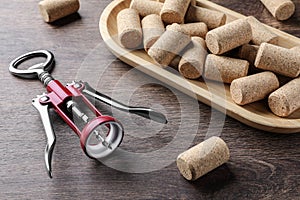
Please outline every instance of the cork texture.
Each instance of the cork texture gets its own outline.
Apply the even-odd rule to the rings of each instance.
[[[213,136],[197,145],[180,154],[177,158],[177,166],[182,176],[188,180],[195,180],[206,174],[216,168],[220,166],[228,161],[230,157],[230,153],[226,143],[219,137]]]
[[[206,24],[209,30],[210,29],[214,29],[223,25],[226,23],[226,16],[225,14],[221,12],[208,9],[196,6],[190,6],[187,12],[185,17],[185,21],[189,23],[194,22],[202,22]]]
[[[232,22],[217,28],[209,31],[206,36],[206,41],[208,49],[214,54],[220,55],[233,49],[244,44],[246,44],[250,42],[252,38],[252,32],[250,24],[248,23],[246,19],[239,19]]]
[[[201,22],[197,22],[195,23],[180,24],[174,23],[172,25],[168,25],[167,28],[172,30],[179,31],[191,36],[191,37],[194,36],[205,38],[206,35],[208,31],[207,25],[205,23]]]
[[[189,79],[196,79],[200,77],[203,73],[204,66],[207,53],[205,45],[205,41],[200,37],[192,37],[191,39],[191,43],[189,44],[189,48],[184,52],[178,66],[178,69],[181,75]]]
[[[132,0],[130,6],[130,8],[134,9],[138,12],[141,17],[144,17],[151,14],[155,14],[160,15],[161,10],[163,6],[163,3],[155,1],[147,0]]]
[[[204,75],[206,79],[223,82],[226,83],[230,83],[235,79],[246,76],[248,72],[249,65],[248,61],[239,59],[232,58],[210,54],[209,54],[206,59],[204,71]]]
[[[119,12],[117,16],[118,37],[121,45],[126,48],[133,49],[138,47],[141,45],[143,36],[142,31],[140,19],[139,15],[136,10],[128,8]]]
[[[148,55],[153,58],[154,61],[164,67],[168,66],[173,59],[178,55],[179,55],[182,50],[189,44],[191,40],[189,36],[180,32],[170,30],[166,30],[161,36],[151,47],[148,51]]]
[[[182,0],[178,1],[170,0],[165,0],[160,15],[163,21],[168,24],[177,23],[182,24],[180,23],[184,23],[184,17],[190,4],[191,0]]]
[[[59,19],[69,15],[78,11],[80,6],[79,0],[44,0],[39,2],[39,10],[45,22],[53,22]]]
[[[142,19],[141,24],[142,22],[143,38],[143,42],[145,51],[149,51],[148,50],[158,39],[164,32],[165,30],[164,25],[159,15],[155,14],[150,14],[152,15],[148,15]]]
[[[260,46],[255,45],[245,44],[241,46],[238,53],[238,57],[242,59],[247,60],[250,64],[254,65],[254,64],[257,54],[259,47]]]
[[[173,58],[169,65],[171,67],[177,70],[178,70],[178,66],[181,59],[181,57],[182,56],[179,55],[175,56],[174,60]]]
[[[266,43],[262,43],[259,48],[255,62],[255,66],[260,69],[271,71],[285,76],[294,78],[299,76],[300,70],[300,57],[298,52],[288,49],[274,45]]]
[[[254,44],[259,45],[264,42],[273,44],[277,45],[278,44],[279,36],[274,33],[268,29],[258,20],[254,17],[252,16],[250,16],[246,18],[247,22],[250,24],[252,31],[252,38],[251,42]]]
[[[196,5],[196,0],[191,0],[190,5]],[[155,1],[162,2],[163,2],[164,4],[165,0],[157,0]]]
[[[260,0],[274,17],[278,20],[286,20],[290,18],[294,13],[295,11],[295,7],[294,3],[290,0]]]
[[[230,93],[232,98],[235,103],[240,105],[244,105],[257,101],[261,100],[265,98],[272,92],[279,88],[279,82],[275,74],[271,72],[262,72],[257,74],[256,74],[245,77],[240,78],[233,81],[230,86]]]
[[[271,110],[275,115],[282,117],[286,117],[290,115],[295,111],[300,108],[300,103],[299,99],[300,93],[300,78],[297,78],[292,80],[278,89],[272,93],[270,95],[268,99],[268,103]]]
[[[300,52],[300,46],[296,46],[292,48],[290,49],[296,51]]]

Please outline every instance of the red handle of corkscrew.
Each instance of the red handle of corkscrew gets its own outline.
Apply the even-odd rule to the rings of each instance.
[[[32,100],[32,104],[39,112],[43,123],[47,138],[47,144],[45,150],[45,162],[47,171],[50,177],[52,177],[51,162],[56,139],[49,116],[49,109],[53,108],[58,115],[67,123],[80,139],[81,146],[86,155],[92,158],[97,159],[102,158],[112,153],[121,144],[124,134],[124,130],[122,125],[114,118],[110,116],[103,116],[100,112],[89,100],[85,95],[89,96],[118,109],[150,119],[160,123],[167,123],[167,119],[163,114],[146,107],[134,107],[123,104],[95,90],[89,84],[82,82],[74,82],[65,86],[51,76],[49,72],[54,68],[54,57],[51,52],[44,50],[39,50],[24,54],[12,61],[9,67],[10,73],[21,78],[38,78],[46,87],[48,93],[38,96]],[[47,61],[32,66],[27,69],[18,69],[18,66],[25,61],[35,57],[45,57]]]

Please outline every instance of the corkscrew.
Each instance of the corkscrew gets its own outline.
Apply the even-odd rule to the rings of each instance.
[[[54,56],[50,51],[44,50],[38,50],[22,55],[11,62],[9,68],[10,73],[21,78],[32,79],[37,78],[43,83],[47,90],[47,92],[32,99],[32,105],[38,110],[46,133],[47,143],[45,150],[45,161],[46,169],[50,178],[52,178],[52,169],[51,164],[52,156],[56,140],[49,114],[49,109],[53,109],[70,127],[76,133],[80,139],[81,148],[88,157],[95,159],[99,159],[107,156],[113,152],[121,144],[124,134],[124,130],[122,124],[113,117],[104,115],[92,104],[89,98],[93,98],[99,101],[109,105],[122,111],[126,111],[155,121],[161,123],[167,123],[167,119],[163,114],[146,107],[136,107],[128,106],[113,99],[93,89],[88,83],[80,81],[75,81],[65,86],[57,80],[52,77],[50,73],[54,66]],[[27,69],[18,69],[18,66],[25,61],[36,57],[42,57],[46,58],[45,62],[39,63],[32,66]]]

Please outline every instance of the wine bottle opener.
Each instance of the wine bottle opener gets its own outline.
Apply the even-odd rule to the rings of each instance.
[[[32,79],[37,78],[43,83],[47,90],[47,92],[32,99],[32,105],[38,110],[46,133],[47,143],[45,150],[45,161],[46,169],[50,178],[52,178],[52,169],[51,164],[52,156],[56,140],[49,114],[49,109],[52,108],[71,128],[78,136],[80,140],[81,147],[87,156],[94,159],[99,159],[107,156],[113,152],[121,144],[124,134],[124,130],[122,124],[113,117],[102,115],[98,109],[92,104],[88,98],[93,98],[99,101],[107,104],[115,108],[153,120],[160,123],[167,123],[167,119],[162,113],[156,112],[149,108],[143,107],[134,107],[123,104],[93,89],[88,83],[80,81],[75,81],[65,86],[53,78],[50,73],[54,66],[54,56],[50,51],[44,50],[38,50],[22,55],[11,62],[9,68],[10,73],[21,78]],[[47,58],[45,62],[36,64],[26,69],[18,69],[18,66],[25,61],[37,57],[42,57]],[[93,113],[93,119],[89,116],[86,112]]]

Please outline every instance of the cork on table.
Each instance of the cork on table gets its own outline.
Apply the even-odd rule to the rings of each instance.
[[[58,140],[53,159],[54,177],[51,181],[44,172],[43,153],[45,140],[42,126],[38,114],[31,105],[31,99],[44,90],[42,85],[33,80],[24,81],[9,75],[7,68],[10,61],[18,55],[32,50],[43,49],[51,50],[56,56],[56,66],[52,74],[65,83],[69,83],[84,73],[90,78],[100,76],[97,70],[104,70],[105,74],[97,87],[102,92],[108,95],[118,87],[121,96],[131,92],[128,86],[116,85],[120,77],[133,73],[135,78],[152,83],[143,86],[136,91],[130,100],[136,105],[164,105],[168,116],[172,116],[172,121],[180,120],[180,106],[189,106],[192,99],[185,96],[178,100],[169,88],[160,85],[152,79],[140,72],[131,72],[132,68],[118,60],[107,50],[99,34],[98,25],[100,13],[112,1],[108,0],[98,1],[81,1],[79,12],[50,24],[45,23],[38,9],[37,1],[29,0],[20,7],[20,1],[12,0],[1,5],[1,51],[0,55],[2,91],[0,95],[1,124],[0,161],[1,174],[0,199],[102,199],[196,199],[261,199],[265,198],[280,199],[295,199],[299,196],[300,134],[282,135],[261,131],[250,127],[220,113],[201,103],[192,109],[190,116],[199,111],[199,127],[191,147],[203,141],[207,132],[214,133],[221,129],[221,137],[230,147],[231,158],[226,164],[190,183],[180,175],[175,162],[159,170],[147,173],[128,173],[116,170],[85,157],[78,144],[78,140],[58,117],[53,115]],[[288,21],[278,22],[263,5],[254,0],[242,3],[238,0],[211,0],[224,6],[247,15],[253,15],[261,21],[300,38],[299,23],[300,13],[296,12]],[[152,151],[166,146],[175,136],[174,131],[179,124],[173,123],[171,127],[156,135],[146,135],[145,131],[127,132],[124,149],[140,153]],[[189,124],[195,124],[197,120],[188,116]],[[300,0],[293,0],[296,8],[300,8]],[[135,123],[145,125],[147,121],[140,121],[135,117]],[[136,124],[128,124],[127,129],[134,130]],[[100,106],[101,110],[111,113],[109,108]],[[157,164],[164,161],[157,158]],[[107,68],[107,62],[113,62]],[[225,125],[220,126],[223,119]],[[215,120],[210,123],[210,118]],[[126,115],[121,118],[126,119]]]

